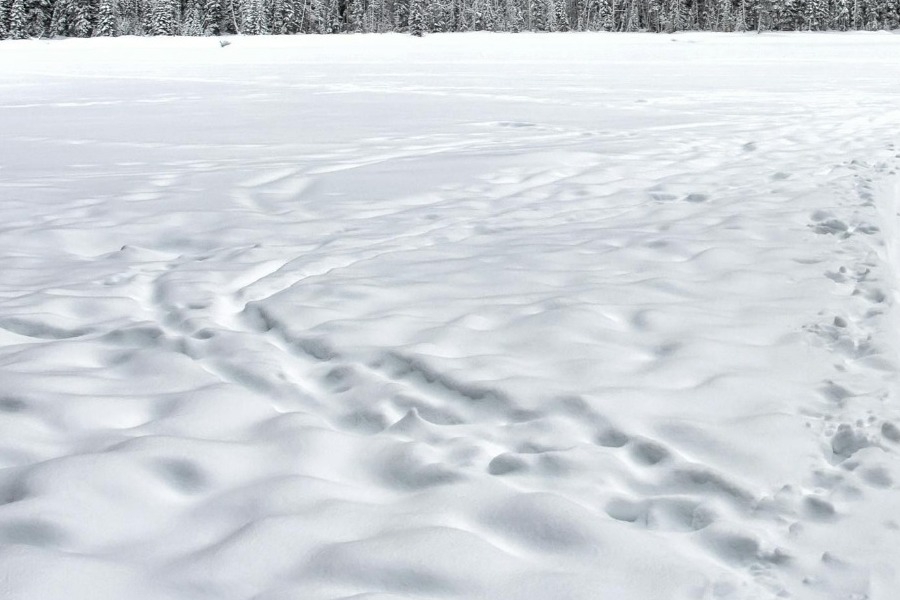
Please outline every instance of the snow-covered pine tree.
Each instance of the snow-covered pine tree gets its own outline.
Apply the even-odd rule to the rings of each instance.
[[[614,16],[612,0],[598,0],[597,19],[599,30],[610,32],[615,30]]]
[[[150,17],[150,34],[156,36],[169,36],[175,34],[175,8],[173,0],[154,0]]]
[[[90,37],[93,32],[93,25],[94,21],[93,8],[91,2],[83,2],[77,2],[73,5],[74,11],[74,35],[78,37]]]
[[[801,0],[774,0],[774,25],[776,29],[783,31],[795,31],[803,28],[805,9]]]
[[[0,0],[0,40],[8,38],[9,32],[9,25],[8,27],[11,0]]]
[[[258,35],[262,32],[262,21],[259,0],[242,0],[241,5],[242,21],[241,34]]]
[[[887,16],[885,24],[887,29],[893,30],[899,28],[900,28],[900,3],[895,0],[890,7],[890,12]]]
[[[187,0],[181,15],[183,15],[180,30],[182,35],[189,36],[203,36],[203,31],[202,16],[199,4],[199,0]]]
[[[340,8],[340,4],[338,0],[331,0],[329,3],[329,13],[331,26],[329,32],[335,34],[342,32],[344,29],[344,24]]]
[[[141,3],[137,0],[116,0],[115,5],[116,20],[115,25],[116,35],[136,35],[140,33],[140,7]]]
[[[827,28],[828,22],[829,7],[828,0],[807,0],[807,28],[810,30],[823,30]]]
[[[871,29],[879,29],[888,30],[896,26],[897,14],[897,2],[894,0],[869,0],[868,10],[870,15],[869,21],[873,24]]]
[[[366,24],[363,31],[370,32],[379,32],[383,30],[382,25],[384,21],[383,12],[384,14],[384,0],[368,0],[366,11]]]
[[[518,33],[525,29],[525,25],[522,7],[517,0],[507,0],[507,12],[509,23],[508,30],[514,33]]]
[[[365,5],[364,0],[346,0],[345,15],[346,13],[346,30],[353,33],[363,33],[365,24]]]
[[[242,18],[240,0],[221,0],[222,4],[222,19],[221,23],[222,33],[241,33],[243,29]]]
[[[748,27],[746,0],[740,0],[735,17],[734,31],[741,32],[747,31]]]
[[[51,35],[67,35],[67,9],[65,0],[56,0],[51,18],[50,29]]]
[[[866,2],[866,18],[865,29],[868,31],[876,31],[880,29],[880,22],[878,18],[878,12],[874,10],[871,2]]]
[[[658,33],[662,30],[661,22],[662,20],[662,13],[661,0],[645,0],[643,8],[643,28],[651,32]]]
[[[280,13],[284,6],[283,0],[270,0],[264,4],[263,9],[266,14],[266,21],[268,25],[268,33],[275,34],[280,34],[284,27],[283,20],[281,17]]]
[[[288,0],[274,0],[271,7],[270,28],[271,33],[280,35],[290,33],[290,29],[293,18],[293,3]],[[361,0],[352,0],[352,8],[361,3]]]
[[[409,7],[408,31],[412,36],[421,37],[425,32],[425,0],[411,0]]]
[[[570,30],[570,27],[566,0],[553,0],[553,17],[552,30],[555,31],[566,32]]]
[[[757,33],[770,30],[773,28],[773,14],[775,10],[773,0],[757,0]]]
[[[578,32],[584,30],[582,19],[585,11],[584,8],[588,0],[572,0],[568,11],[569,17],[570,28]]]
[[[431,16],[431,31],[438,33],[448,31],[447,13],[445,2],[442,0],[433,0],[430,4]]]
[[[533,31],[548,31],[549,11],[548,0],[531,0],[530,7],[530,17],[529,28]]]
[[[828,26],[829,29],[834,29],[840,31],[846,31],[850,25],[850,7],[847,0],[836,0],[833,6]]]
[[[896,0],[892,2],[885,2],[885,11],[883,15],[883,27],[888,30],[900,28],[900,2]]]
[[[322,34],[326,32],[327,7],[322,0],[310,0],[304,5],[305,20],[303,32],[308,33],[313,33]]]
[[[203,12],[203,19],[202,23],[203,29],[205,35],[220,35],[223,31],[222,25],[224,17],[224,12],[222,4],[222,0],[205,0],[205,4]]]
[[[857,30],[862,29],[864,24],[864,9],[863,0],[853,0],[853,3],[850,16],[852,29]]]
[[[625,0],[624,7],[624,17],[623,30],[629,32],[634,32],[638,31],[640,27],[639,10],[638,2],[634,0]]]
[[[866,20],[865,29],[869,31],[878,31],[882,26],[880,16],[880,12],[878,9],[878,0],[866,0]]]
[[[475,0],[471,6],[472,24],[472,28],[476,31],[482,31],[486,29],[486,24],[485,13],[486,9],[484,0]]]
[[[25,0],[25,7],[26,35],[30,37],[42,37],[50,33],[50,22],[53,10],[50,0]]]
[[[118,35],[116,8],[116,0],[99,0],[97,24],[97,28],[96,32],[98,36],[114,36]]]
[[[444,0],[444,20],[445,26],[444,30],[451,32],[459,31],[458,27],[459,27],[462,21],[460,14],[459,16],[460,4],[459,0]]]
[[[719,0],[717,8],[718,21],[716,29],[719,31],[733,31],[734,27],[732,5],[732,0]]]
[[[395,31],[407,31],[408,27],[409,10],[410,6],[410,0],[394,0],[388,3],[388,9],[386,12],[390,14],[392,11],[393,23],[393,27]]]
[[[328,0],[319,0],[318,4],[316,28],[314,33],[321,34],[328,34],[337,32],[335,26],[338,21],[332,9],[332,3]]]
[[[12,39],[23,39],[27,38],[27,25],[25,5],[24,0],[13,0],[10,8],[9,15],[8,36]]]
[[[303,31],[303,24],[306,17],[307,10],[307,0],[286,0],[291,5],[291,9],[289,12],[290,17],[288,25],[288,33],[298,33]],[[368,4],[372,5],[383,0],[368,0]]]
[[[660,16],[660,26],[662,31],[666,33],[673,33],[679,29],[678,25],[680,4],[677,0],[668,0],[668,2],[662,6],[662,12]]]
[[[596,24],[595,22],[597,10],[597,0],[581,0],[578,5],[579,7],[576,13],[576,24],[575,29],[578,31],[596,31]]]
[[[502,30],[503,28],[496,18],[493,4],[491,0],[482,0],[483,20],[483,29],[486,31],[495,31]]]

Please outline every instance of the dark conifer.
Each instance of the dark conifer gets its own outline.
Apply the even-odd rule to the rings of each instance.
[[[8,36],[12,39],[24,39],[28,37],[27,32],[27,21],[24,0],[13,0],[10,8],[8,32]]]
[[[116,12],[117,7],[115,0],[100,0],[98,9],[97,30],[97,35],[102,36],[113,36],[118,35],[117,15]]]
[[[0,0],[0,40],[7,38],[9,34],[9,19],[11,0]]]
[[[425,0],[411,0],[409,10],[409,25],[408,29],[410,34],[417,37],[421,37],[425,32],[425,15],[424,6]]]

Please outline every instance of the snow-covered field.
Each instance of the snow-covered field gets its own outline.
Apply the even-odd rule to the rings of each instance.
[[[234,39],[224,49],[214,39],[113,39],[0,43],[0,598],[14,600],[292,600],[429,598],[563,600],[799,599],[895,600],[900,592],[900,418],[896,305],[900,185],[900,34],[491,35],[463,34],[415,39],[398,35]]]

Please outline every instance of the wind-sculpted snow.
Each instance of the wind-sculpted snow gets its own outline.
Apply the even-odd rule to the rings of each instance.
[[[521,36],[235,38],[227,48],[207,39],[140,39],[3,42],[0,81],[0,596],[17,600],[441,598],[615,600],[735,599],[891,600],[900,584],[893,572],[900,559],[896,314],[900,37],[888,35]]]

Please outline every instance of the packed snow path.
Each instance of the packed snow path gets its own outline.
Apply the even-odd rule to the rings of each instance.
[[[213,39],[104,39],[0,43],[0,597],[18,600],[285,600],[444,598],[506,600],[895,599],[900,588],[900,407],[897,395],[897,205],[900,200],[900,35],[464,35],[411,38],[399,36],[236,38],[224,49]]]

